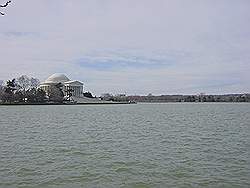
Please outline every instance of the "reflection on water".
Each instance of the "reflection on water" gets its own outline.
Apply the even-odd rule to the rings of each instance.
[[[250,187],[250,104],[179,104],[156,104],[81,106],[0,106],[0,187],[130,187],[234,187]]]

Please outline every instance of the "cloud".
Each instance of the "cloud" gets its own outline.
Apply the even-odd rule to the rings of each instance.
[[[173,63],[177,63],[179,62],[175,60],[182,58],[183,54],[179,53],[179,57],[177,54],[176,56],[177,52],[173,53],[152,53],[142,54],[143,52],[139,50],[135,50],[130,51],[122,49],[115,49],[117,50],[96,51],[95,53],[93,52],[89,54],[84,54],[86,55],[75,62],[81,66],[81,67],[86,68],[103,71],[110,70],[116,70],[129,68],[138,69],[156,69],[169,67],[170,66],[175,64]]]
[[[223,0],[219,1],[211,0],[198,1],[194,0],[136,0],[105,0],[56,0],[52,1],[46,0],[23,0],[14,2],[6,10],[6,16],[0,18],[0,79],[6,79],[23,74],[34,76],[42,80],[55,72],[63,72],[73,79],[79,79],[86,83],[86,88],[98,94],[105,92],[122,92],[142,94],[153,93],[157,94],[178,93],[192,93],[205,92],[209,93],[242,92],[250,92],[249,80],[248,74],[250,70],[250,41],[249,10],[250,2],[246,0]]]
[[[8,32],[2,32],[1,34],[5,36],[6,37],[38,37],[39,35],[38,33],[30,32],[23,32],[12,31]]]

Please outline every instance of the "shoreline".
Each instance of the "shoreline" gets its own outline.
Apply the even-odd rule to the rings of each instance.
[[[10,104],[4,104],[0,103],[0,106],[47,106],[67,106],[70,105],[68,106],[76,105],[74,106],[87,105],[115,105],[132,104],[168,104],[172,103],[177,104],[212,104],[227,103],[240,104],[244,103],[249,104],[250,102],[228,102],[224,101],[226,102],[112,102],[94,103],[79,103],[73,104],[61,103],[63,104],[57,103],[30,103],[14,104],[16,103]]]
[[[69,106],[76,105],[110,105],[127,104],[138,104],[134,102],[107,102],[97,103],[93,103],[89,102],[91,103],[75,103],[77,104],[71,103],[73,104],[67,103],[69,104],[65,103],[22,103],[18,104],[16,103],[8,104],[0,103],[0,106],[39,106],[48,105],[48,106],[55,105],[53,106],[57,105],[61,105],[59,106],[66,105],[64,106],[71,105]]]

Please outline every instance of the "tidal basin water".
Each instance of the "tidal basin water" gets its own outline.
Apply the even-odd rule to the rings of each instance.
[[[68,187],[129,187],[134,188],[153,187],[250,187],[250,103],[206,103],[200,104],[182,103],[162,104],[111,105],[79,106],[0,106],[0,187],[6,188],[11,187],[51,187],[55,188]]]

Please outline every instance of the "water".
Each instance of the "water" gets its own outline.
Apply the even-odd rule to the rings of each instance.
[[[250,104],[227,104],[223,103],[203,104],[178,103],[176,104],[148,104],[126,105],[76,106],[0,106],[0,187],[6,188],[11,187],[73,187],[132,187],[136,188],[151,187],[250,187]]]

